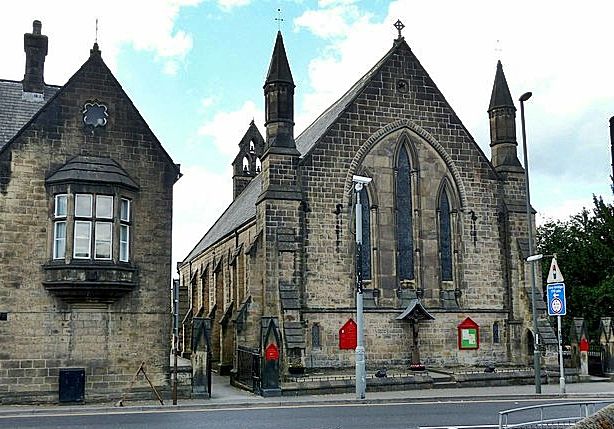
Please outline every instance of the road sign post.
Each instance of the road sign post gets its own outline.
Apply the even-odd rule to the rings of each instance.
[[[562,344],[561,316],[566,315],[566,300],[564,279],[557,263],[555,254],[552,260],[547,282],[547,303],[549,316],[557,316],[558,352],[559,350],[560,380],[560,393],[564,394],[566,390],[565,386],[564,365],[563,361]]]

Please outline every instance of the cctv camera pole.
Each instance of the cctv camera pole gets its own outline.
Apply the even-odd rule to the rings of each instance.
[[[358,176],[353,176],[353,180],[356,197],[355,215],[356,247],[356,300],[357,344],[355,352],[355,357],[356,395],[357,399],[365,399],[366,382],[364,335],[363,295],[362,276],[362,208],[360,200],[360,192],[372,179]]]

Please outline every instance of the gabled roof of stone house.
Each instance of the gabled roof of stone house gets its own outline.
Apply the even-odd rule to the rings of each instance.
[[[451,112],[455,114],[424,68],[420,64],[403,37],[394,40],[392,48],[340,98],[328,108],[295,139],[296,146],[303,159],[315,148],[326,133],[361,94],[367,87],[385,64],[398,50],[402,49],[412,55],[412,60],[421,70],[447,105]],[[256,214],[255,203],[261,191],[261,181],[259,174],[241,194],[248,193],[240,201],[234,200],[214,225],[181,263],[189,262],[224,237],[230,234],[238,227],[247,223],[255,218]],[[490,162],[478,145],[474,142],[475,146],[489,166]],[[459,123],[472,141],[474,139],[459,119]],[[274,60],[280,36],[278,32],[273,58]],[[236,222],[240,218],[242,223]],[[272,61],[270,68],[274,66]],[[242,212],[238,215],[236,211]],[[270,69],[267,78],[271,73]]]
[[[176,179],[181,176],[179,165],[174,163],[147,123],[106,64],[102,58],[98,43],[94,43],[93,47],[90,51],[90,56],[63,86],[47,85],[43,83],[42,67],[36,70],[39,86],[37,92],[26,92],[32,85],[29,81],[28,56],[32,55],[26,50],[26,74],[22,82],[0,80],[0,153],[10,148],[12,142],[25,132],[32,123],[52,105],[55,99],[60,96],[78,80],[83,78],[87,80],[87,73],[93,70],[99,71],[108,77],[109,82],[115,84],[125,99],[134,110],[136,115],[150,134],[152,138],[177,174]],[[29,38],[41,39],[47,37],[40,34],[40,22],[35,20],[33,33],[24,35],[27,45]],[[46,45],[41,58],[36,58],[43,63],[46,53]]]

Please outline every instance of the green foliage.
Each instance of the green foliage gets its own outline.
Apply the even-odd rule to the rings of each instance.
[[[605,316],[614,316],[614,205],[604,203],[603,198],[593,197],[594,206],[590,212],[586,209],[564,221],[551,221],[539,227],[537,233],[537,248],[540,254],[556,254],[558,263],[565,280],[568,306],[567,320],[571,321],[571,317],[584,317],[594,339],[598,328],[599,318]],[[550,265],[549,261],[545,260],[542,264],[544,280],[547,276]]]

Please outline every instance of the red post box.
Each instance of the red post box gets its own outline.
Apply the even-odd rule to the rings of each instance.
[[[353,319],[350,318],[339,330],[339,349],[349,349],[353,350],[356,349],[357,343],[357,326]]]
[[[272,343],[266,347],[265,352],[265,360],[268,361],[277,361],[279,358],[279,350],[276,344]]]
[[[579,350],[582,352],[588,352],[589,350],[589,343],[585,337],[582,337],[582,338],[579,343]]]

